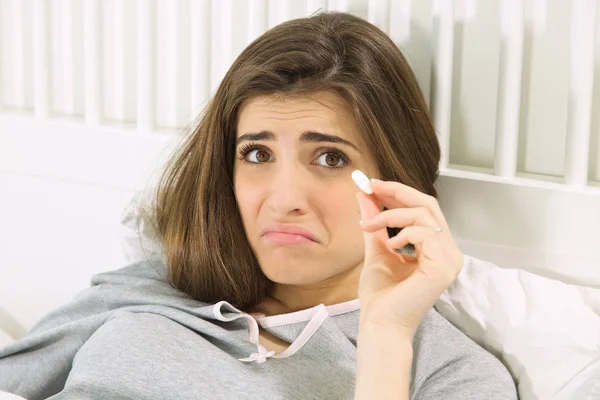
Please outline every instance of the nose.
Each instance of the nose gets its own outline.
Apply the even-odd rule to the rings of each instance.
[[[289,164],[277,169],[272,178],[270,185],[269,197],[267,203],[269,208],[276,214],[281,216],[292,215],[302,215],[306,213],[308,209],[308,192],[309,178],[304,170],[298,165],[293,165]]]

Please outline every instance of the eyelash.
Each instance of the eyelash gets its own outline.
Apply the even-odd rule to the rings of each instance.
[[[241,161],[246,162],[252,164],[260,164],[252,162],[246,160],[247,155],[254,150],[262,150],[269,151],[263,146],[252,143],[241,146],[238,152],[238,157]],[[340,168],[351,165],[350,159],[342,152],[334,148],[323,149],[325,150],[318,156],[325,154],[334,154],[339,157],[345,163],[341,166],[335,167],[326,167],[331,169]]]

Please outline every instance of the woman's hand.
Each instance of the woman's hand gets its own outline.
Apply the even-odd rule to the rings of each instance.
[[[365,241],[365,257],[359,285],[359,297],[361,305],[361,326],[366,324],[387,327],[405,332],[411,339],[426,314],[445,290],[457,276],[462,268],[464,259],[454,240],[436,199],[400,182],[371,180],[373,195],[367,195],[361,192],[357,194],[361,215]],[[411,242],[416,248],[416,256],[403,255],[395,251]],[[403,228],[399,234],[388,240],[387,228]],[[389,209],[382,212],[379,203]],[[443,228],[439,233],[435,228]]]

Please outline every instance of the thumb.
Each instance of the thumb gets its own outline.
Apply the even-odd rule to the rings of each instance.
[[[364,232],[365,254],[364,258],[365,262],[365,265],[370,264],[379,256],[390,252],[385,243],[388,238],[387,230],[383,228],[375,232]],[[373,197],[362,192],[357,192],[356,196],[359,207],[361,218],[363,220],[371,219],[381,212],[381,210],[377,202]]]

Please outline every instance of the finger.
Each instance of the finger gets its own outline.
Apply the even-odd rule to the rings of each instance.
[[[393,249],[399,248],[411,242],[415,247],[419,268],[424,274],[430,277],[442,278],[443,281],[450,282],[455,279],[462,267],[462,261],[455,263],[451,262],[452,247],[444,236],[438,233],[433,229],[426,227],[411,226],[403,229],[399,234],[387,241],[387,245]]]
[[[364,232],[365,248],[365,260],[369,260],[376,256],[390,252],[385,244],[385,243],[388,238],[387,231],[382,229],[372,232]],[[357,191],[356,196],[358,203],[361,216],[361,219],[371,219],[382,211],[373,196]]]
[[[429,210],[423,207],[416,207],[414,208],[399,208],[383,211],[372,218],[368,220],[363,220],[362,229],[368,232],[373,232],[386,227],[393,228],[401,228],[409,226],[423,226],[437,228],[439,225]]]
[[[371,183],[373,194],[379,201],[383,205],[389,209],[393,209],[403,207],[424,207],[430,210],[436,220],[438,225],[448,231],[448,226],[444,216],[435,197],[423,193],[416,189],[402,183],[394,181],[383,181],[372,178]]]
[[[433,243],[437,246],[442,244],[442,236],[431,227],[415,226],[411,226],[403,229],[396,235],[386,241],[386,245],[390,248],[394,249],[398,249],[403,247],[410,243],[414,245],[418,252],[421,247],[427,242]]]

